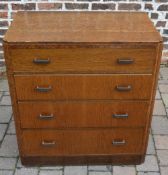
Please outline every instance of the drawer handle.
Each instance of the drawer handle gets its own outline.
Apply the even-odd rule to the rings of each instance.
[[[121,117],[121,119],[128,118],[128,114],[127,113],[125,114],[113,114],[113,118],[115,118],[120,119]]]
[[[54,115],[53,114],[47,115],[40,114],[39,117],[41,119],[47,120],[50,119],[54,118]]]
[[[133,59],[127,58],[123,59],[125,58],[121,59],[123,58],[118,58],[117,60],[118,64],[131,64],[135,61]]]
[[[42,141],[41,145],[47,147],[54,146],[55,145],[55,141]]]
[[[114,146],[125,145],[126,143],[126,141],[124,140],[113,140],[112,143]]]
[[[35,89],[36,91],[41,92],[47,92],[52,90],[52,87],[51,86],[47,87],[41,87],[37,86]]]
[[[132,89],[131,85],[125,86],[121,86],[117,85],[116,88],[116,90],[121,91],[130,91]]]
[[[40,59],[36,58],[32,61],[36,64],[49,64],[50,63],[50,59]]]

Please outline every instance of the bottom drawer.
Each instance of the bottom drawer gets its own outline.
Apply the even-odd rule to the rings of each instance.
[[[124,154],[122,153],[133,154],[140,153],[142,145],[143,133],[144,132],[143,128],[135,129],[121,129],[117,128],[115,129],[92,129],[84,130],[82,129],[74,130],[24,130],[22,137],[22,152],[23,156],[57,156],[80,155],[109,154]]]

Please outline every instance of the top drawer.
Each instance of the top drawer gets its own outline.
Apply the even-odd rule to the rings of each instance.
[[[12,49],[10,53],[11,58],[14,72],[48,72],[75,73],[86,73],[84,72],[91,73],[152,73],[155,63],[155,49],[149,48],[138,49],[108,48],[57,48],[53,49]]]

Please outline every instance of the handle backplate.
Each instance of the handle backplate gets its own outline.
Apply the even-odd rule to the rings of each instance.
[[[35,90],[39,92],[48,92],[52,90],[52,87],[51,86],[45,87],[36,86]]]
[[[56,142],[55,144],[55,141],[47,141],[43,140],[41,143],[42,146],[47,147],[55,146]]]
[[[115,139],[112,141],[112,145],[116,146],[125,145],[126,143],[127,142],[123,139]]]
[[[35,58],[33,61],[33,63],[38,64],[49,64],[50,63],[50,59],[45,59]]]
[[[124,114],[115,114],[111,115],[113,116],[113,118],[119,119],[123,119],[128,118],[128,114],[126,113]]]
[[[135,61],[133,59],[129,58],[118,58],[117,61],[117,63],[123,65],[127,64],[131,64]]]
[[[133,88],[132,87],[131,85],[125,86],[117,85],[116,88],[117,91],[129,91]]]
[[[52,114],[47,115],[41,114],[39,116],[40,119],[45,120],[49,120],[54,118],[54,115]]]

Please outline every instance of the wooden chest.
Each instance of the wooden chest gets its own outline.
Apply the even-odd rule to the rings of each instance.
[[[161,55],[162,47],[162,40],[159,34],[155,29],[147,14],[123,12],[118,13],[104,12],[18,12],[15,17],[13,22],[4,39],[4,50],[13,109],[21,160],[24,165],[81,164],[138,164],[143,162],[145,156],[154,102]]]

